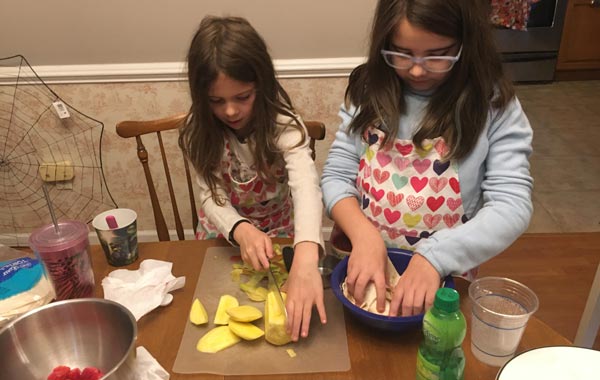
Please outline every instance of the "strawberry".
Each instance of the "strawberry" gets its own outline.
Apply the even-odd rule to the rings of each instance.
[[[93,367],[86,367],[81,374],[81,380],[99,380],[103,375],[101,371],[97,368]]]
[[[68,375],[68,380],[81,380],[81,370],[78,368],[74,368],[72,369],[71,369]]]
[[[66,366],[58,366],[53,369],[53,370],[49,376],[48,376],[47,380],[67,380],[68,375],[70,372],[70,367]]]
[[[67,366],[58,366],[53,369],[51,374],[47,378],[47,380],[98,380],[102,378],[103,374],[98,368],[92,367],[86,367],[83,371],[78,368],[71,368]]]

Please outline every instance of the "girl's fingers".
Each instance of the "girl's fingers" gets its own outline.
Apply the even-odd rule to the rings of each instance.
[[[295,304],[290,302],[290,303],[286,304],[286,308],[288,313],[288,320],[286,325],[288,334],[289,334],[294,342],[298,341],[300,328],[301,326],[302,310],[298,310]]]
[[[316,305],[320,320],[322,324],[326,324],[327,322],[327,318],[325,306],[323,297],[320,297],[317,302]]]
[[[251,256],[251,261],[252,265],[255,270],[259,271],[263,269],[263,265],[262,267],[261,262],[259,259],[259,258],[254,255]]]
[[[268,269],[270,265],[269,259],[267,257],[263,252],[257,259],[260,264],[258,269],[260,270],[263,269]]]
[[[433,292],[429,291],[430,292],[427,292],[425,299],[425,311],[431,308],[433,305],[434,300],[437,289],[436,288]]]
[[[261,261],[259,259],[255,253],[255,249],[251,247],[250,248],[246,248],[242,250],[245,252],[242,256],[243,260],[252,266],[254,270],[261,270],[263,269]]]
[[[356,280],[354,289],[354,293],[353,295],[355,299],[355,300],[359,305],[363,303],[366,289],[366,287],[371,279],[366,276],[359,276]]]
[[[349,293],[350,294],[354,296],[355,292],[355,288],[356,274],[349,270],[347,273],[346,281],[346,285]]]
[[[301,335],[304,339],[308,336],[311,317],[312,308],[312,304],[308,304],[308,305],[305,304],[303,309],[302,318]]]
[[[270,265],[270,260],[273,256],[273,252],[271,240],[268,236],[264,235],[257,243],[256,247],[258,256],[263,269],[268,269]]]
[[[261,270],[269,268],[269,261],[265,252],[266,248],[262,243],[262,241],[260,241],[251,245],[247,250],[248,255],[251,259],[254,270]]]
[[[404,297],[402,304],[402,316],[409,316],[413,315],[413,307],[414,293],[411,291],[407,291],[409,292],[405,292]]]
[[[404,289],[398,286],[394,289],[394,293],[391,302],[389,315],[392,316],[398,316],[399,307],[403,301],[404,293]]]
[[[385,311],[386,295],[386,288],[385,279],[379,279],[379,281],[373,281],[375,282],[376,290],[377,310],[381,313]]]
[[[413,315],[415,315],[419,314],[423,312],[423,305],[425,300],[426,290],[427,289],[422,288],[421,289],[417,289],[417,291],[415,291],[415,296],[413,300]]]
[[[272,243],[269,237],[265,235],[265,239],[264,244],[266,257],[271,260],[274,256],[273,250]]]

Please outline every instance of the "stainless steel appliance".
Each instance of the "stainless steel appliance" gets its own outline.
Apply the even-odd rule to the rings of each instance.
[[[503,58],[505,69],[513,80],[519,82],[542,81],[552,81],[554,76],[567,4],[567,0],[542,0],[532,4],[527,25],[527,30],[523,31],[497,28],[494,31],[497,44]]]

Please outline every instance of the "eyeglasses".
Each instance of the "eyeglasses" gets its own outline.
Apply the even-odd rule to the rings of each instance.
[[[454,65],[459,59],[462,51],[462,44],[456,56],[436,56],[418,57],[398,52],[386,50],[381,50],[381,53],[386,63],[390,66],[397,69],[406,70],[411,68],[416,64],[420,64],[426,71],[437,73],[441,73],[450,71]]]

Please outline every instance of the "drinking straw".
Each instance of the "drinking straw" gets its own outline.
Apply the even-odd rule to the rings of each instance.
[[[118,225],[114,216],[113,215],[109,215],[105,217],[107,224],[110,229],[114,229],[118,228]]]
[[[55,214],[53,208],[45,182],[44,184],[43,182],[42,187],[47,204],[51,217],[54,227],[56,234],[60,235],[60,231]]]

